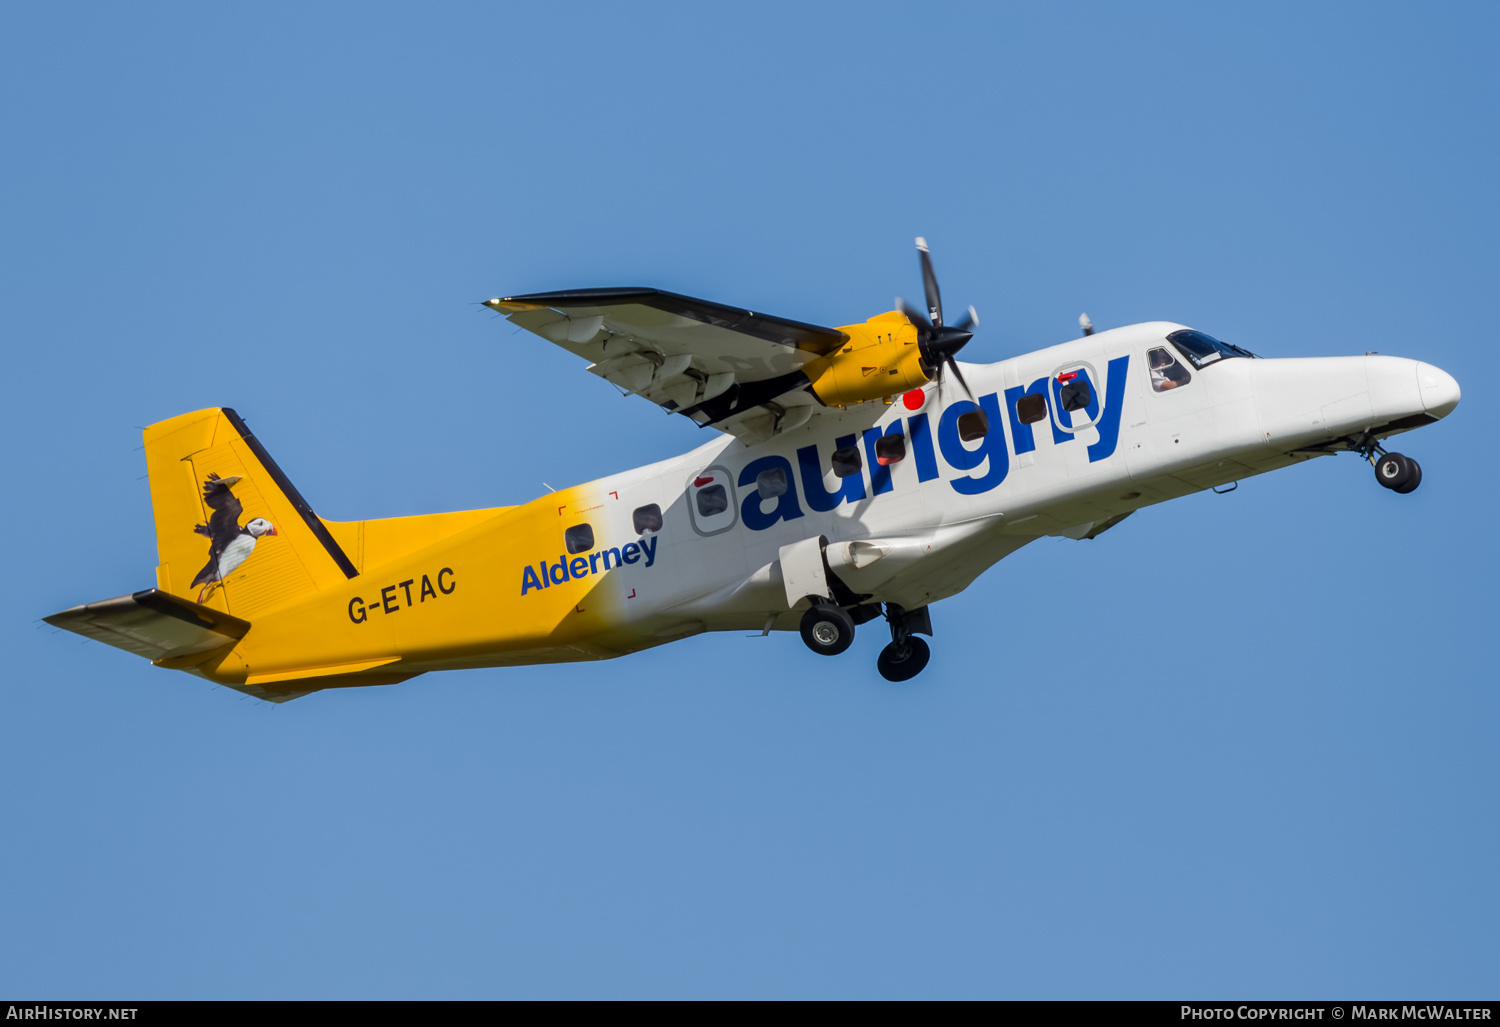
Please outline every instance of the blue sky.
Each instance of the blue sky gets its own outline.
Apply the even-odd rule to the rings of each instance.
[[[1481,4],[1042,5],[501,5],[11,6],[0,18],[0,334],[4,340],[5,685],[0,688],[0,993],[42,997],[1494,997],[1500,974],[1493,511],[1498,497],[1486,429],[1495,422],[1496,8]],[[615,394],[565,354],[474,306],[489,295],[641,283],[829,325],[859,320],[920,289],[912,236],[930,239],[947,300],[977,305],[984,322],[965,359],[989,360],[1070,338],[1081,309],[1103,327],[1163,317],[1275,357],[1379,351],[1429,360],[1458,377],[1466,398],[1452,418],[1399,440],[1426,470],[1420,491],[1396,497],[1352,457],[1323,460],[1150,509],[1093,542],[1039,541],[934,609],[934,660],[919,681],[894,687],[875,675],[875,631],[837,662],[810,655],[796,637],[704,636],[610,663],[454,673],[269,706],[38,624],[44,613],[151,585],[156,553],[138,427],[205,405],[235,406],[323,516],[354,519],[512,503],[697,445],[696,429]]]

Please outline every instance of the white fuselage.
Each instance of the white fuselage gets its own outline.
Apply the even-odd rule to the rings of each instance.
[[[941,391],[931,384],[914,410],[901,400],[884,407],[872,428],[868,404],[814,418],[807,426],[750,447],[727,435],[682,456],[593,482],[591,487],[618,498],[599,513],[611,538],[634,537],[630,511],[653,502],[664,512],[659,549],[651,572],[633,575],[620,633],[637,649],[708,629],[796,629],[802,608],[790,609],[780,556],[785,546],[822,536],[829,569],[858,597],[914,609],[959,592],[996,561],[1040,536],[1084,537],[1141,507],[1299,462],[1354,434],[1408,429],[1449,413],[1458,402],[1458,384],[1444,372],[1414,360],[1383,356],[1282,359],[1232,358],[1194,369],[1172,350],[1189,380],[1159,392],[1147,356],[1183,325],[1154,322],[1114,329],[989,365],[963,365],[964,376],[988,419],[988,436],[965,442],[958,415],[975,408],[950,379]],[[1059,375],[1087,379],[1093,400],[1086,408],[1064,414]],[[905,457],[885,467],[876,462],[875,438],[903,435]],[[843,479],[830,470],[834,449],[853,445],[863,466]],[[1016,406],[1028,391],[1045,393],[1045,418],[1023,424]],[[723,489],[701,504],[698,493]]]

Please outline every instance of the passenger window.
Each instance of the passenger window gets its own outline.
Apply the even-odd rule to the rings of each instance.
[[[888,466],[899,462],[906,457],[906,447],[904,435],[893,435],[883,436],[876,441],[875,448],[877,463],[882,466]]]
[[[859,473],[862,469],[862,458],[857,447],[850,446],[835,450],[832,455],[832,468],[835,475],[841,478]]]
[[[641,536],[658,532],[662,529],[663,521],[662,513],[659,505],[654,503],[637,508],[633,513],[633,524],[635,532]]]
[[[957,424],[960,439],[965,442],[974,441],[984,438],[988,433],[988,424],[987,417],[982,410],[973,410],[959,416]]]
[[[1064,411],[1072,412],[1085,409],[1093,402],[1091,390],[1087,381],[1081,378],[1077,378],[1062,386],[1058,396]]]
[[[1190,382],[1191,376],[1187,369],[1177,362],[1168,351],[1162,348],[1155,348],[1148,352],[1148,362],[1151,383],[1155,392],[1162,392],[1177,388]]]
[[[772,468],[758,474],[756,480],[757,491],[761,499],[771,499],[785,494],[788,486],[786,474],[782,468]]]
[[[1038,392],[1022,396],[1016,403],[1016,411],[1019,421],[1023,424],[1032,424],[1046,419],[1048,415],[1045,397]]]
[[[721,484],[715,484],[698,491],[696,498],[697,509],[701,516],[708,517],[724,512],[729,508],[729,501],[725,487]]]
[[[576,554],[586,552],[593,548],[595,543],[594,535],[591,525],[584,523],[565,529],[565,543],[568,554]]]

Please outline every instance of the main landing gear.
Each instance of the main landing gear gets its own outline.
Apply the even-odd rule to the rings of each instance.
[[[1407,494],[1413,491],[1422,483],[1422,471],[1420,465],[1413,459],[1398,453],[1388,453],[1370,436],[1362,435],[1350,440],[1350,448],[1370,462],[1374,468],[1377,481],[1381,486],[1401,494]]]
[[[831,656],[838,655],[847,650],[852,643],[855,631],[855,622],[851,614],[841,607],[826,603],[816,603],[802,617],[800,629],[804,643],[815,653]]]
[[[887,681],[900,682],[912,679],[926,667],[931,655],[929,645],[914,632],[931,633],[931,622],[927,607],[909,611],[888,602],[883,606],[893,641],[882,650],[877,662],[877,670]],[[852,644],[857,624],[878,616],[879,606],[873,604],[856,606],[853,612],[827,602],[814,604],[803,616],[800,630],[804,642],[813,652],[829,656],[841,654]]]

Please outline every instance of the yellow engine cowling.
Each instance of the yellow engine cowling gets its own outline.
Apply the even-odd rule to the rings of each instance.
[[[892,311],[870,318],[866,323],[840,327],[850,340],[837,351],[810,363],[803,368],[817,397],[828,406],[844,406],[869,400],[888,398],[922,386],[930,380],[922,366],[917,339],[917,330],[900,311]]]

